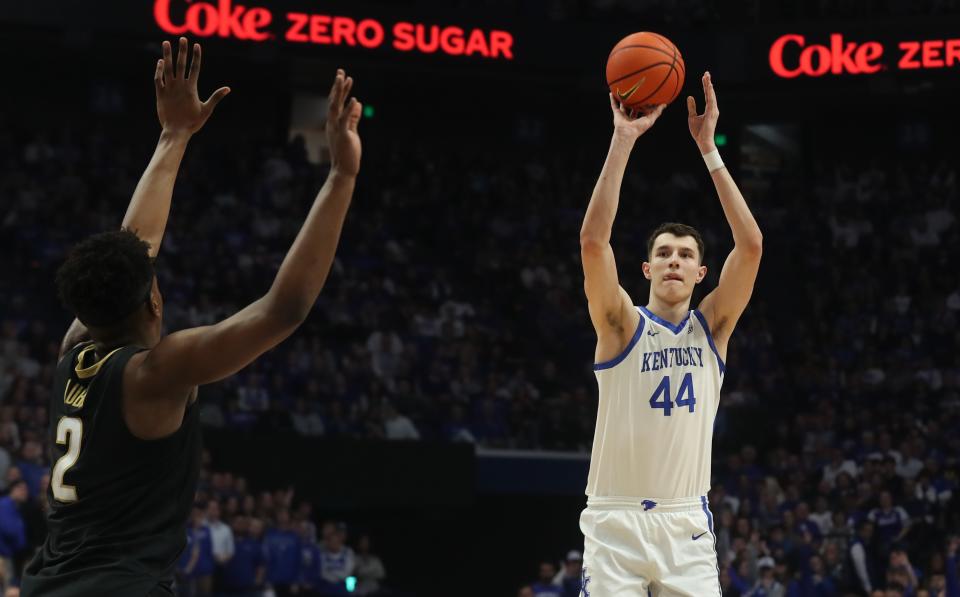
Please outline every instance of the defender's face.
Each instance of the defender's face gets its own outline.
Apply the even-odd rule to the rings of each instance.
[[[662,233],[655,240],[649,262],[644,262],[643,271],[646,278],[651,281],[651,287],[655,296],[669,303],[681,302],[690,298],[696,285],[702,281],[706,273],[706,267],[700,264],[700,257],[696,241],[692,236],[677,237],[671,233]]]

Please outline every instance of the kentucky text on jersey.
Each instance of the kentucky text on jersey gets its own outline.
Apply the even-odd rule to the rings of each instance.
[[[677,348],[667,348],[657,351],[643,353],[641,373],[651,371],[658,371],[665,368],[678,367],[704,367],[704,362],[702,357],[703,349],[698,347],[681,347]]]

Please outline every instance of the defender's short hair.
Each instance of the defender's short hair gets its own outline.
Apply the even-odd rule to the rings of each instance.
[[[128,228],[94,235],[77,244],[56,273],[56,285],[61,302],[85,325],[103,327],[118,323],[131,314],[149,298],[154,275],[154,270],[149,254],[149,245]]]

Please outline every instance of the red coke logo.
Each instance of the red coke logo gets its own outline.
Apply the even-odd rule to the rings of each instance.
[[[234,38],[243,40],[264,41],[272,35],[264,29],[272,22],[272,15],[268,9],[260,7],[250,8],[239,4],[234,5],[231,0],[217,0],[217,4],[187,0],[190,5],[186,11],[183,24],[175,24],[170,13],[170,0],[156,0],[154,6],[154,18],[159,27],[169,34],[176,35],[191,34],[202,37],[216,36]]]
[[[829,46],[816,44],[806,45],[806,38],[798,34],[786,34],[775,40],[769,50],[769,64],[774,73],[783,78],[795,78],[802,75],[817,77],[830,73],[835,75],[846,74],[869,74],[877,72],[883,68],[880,62],[884,49],[881,43],[874,41],[861,43],[844,41],[842,34],[834,33],[830,35]],[[789,65],[785,63],[784,52],[792,44],[800,48],[799,58]]]

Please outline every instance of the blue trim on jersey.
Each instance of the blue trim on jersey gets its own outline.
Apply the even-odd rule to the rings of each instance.
[[[701,496],[701,500],[702,508],[707,518],[709,531],[713,534],[713,519],[712,514],[709,509],[706,496]]]
[[[717,567],[718,597],[722,597],[722,586],[720,582],[720,574],[719,559],[716,548],[716,536],[713,531],[713,520],[711,511],[709,509],[706,496],[701,496],[701,502],[703,510],[707,517],[708,527],[714,540],[713,545],[715,554],[715,558],[717,558]]]
[[[675,335],[678,335],[685,327],[689,319],[690,315],[688,312],[686,319],[685,317],[680,323],[675,325],[668,321],[661,318],[650,311],[646,307],[642,306],[640,308],[645,315],[655,322],[668,329]]]
[[[623,351],[616,358],[600,363],[594,364],[593,369],[596,371],[612,368],[624,360],[629,354],[633,348],[641,338],[645,323],[643,316],[641,316],[640,321],[634,334],[630,341]]]
[[[718,362],[721,375],[725,374],[725,364],[723,360],[720,356],[713,339],[712,334],[704,316],[699,310],[694,310],[694,313],[700,322],[706,334],[709,345],[716,357]]]

